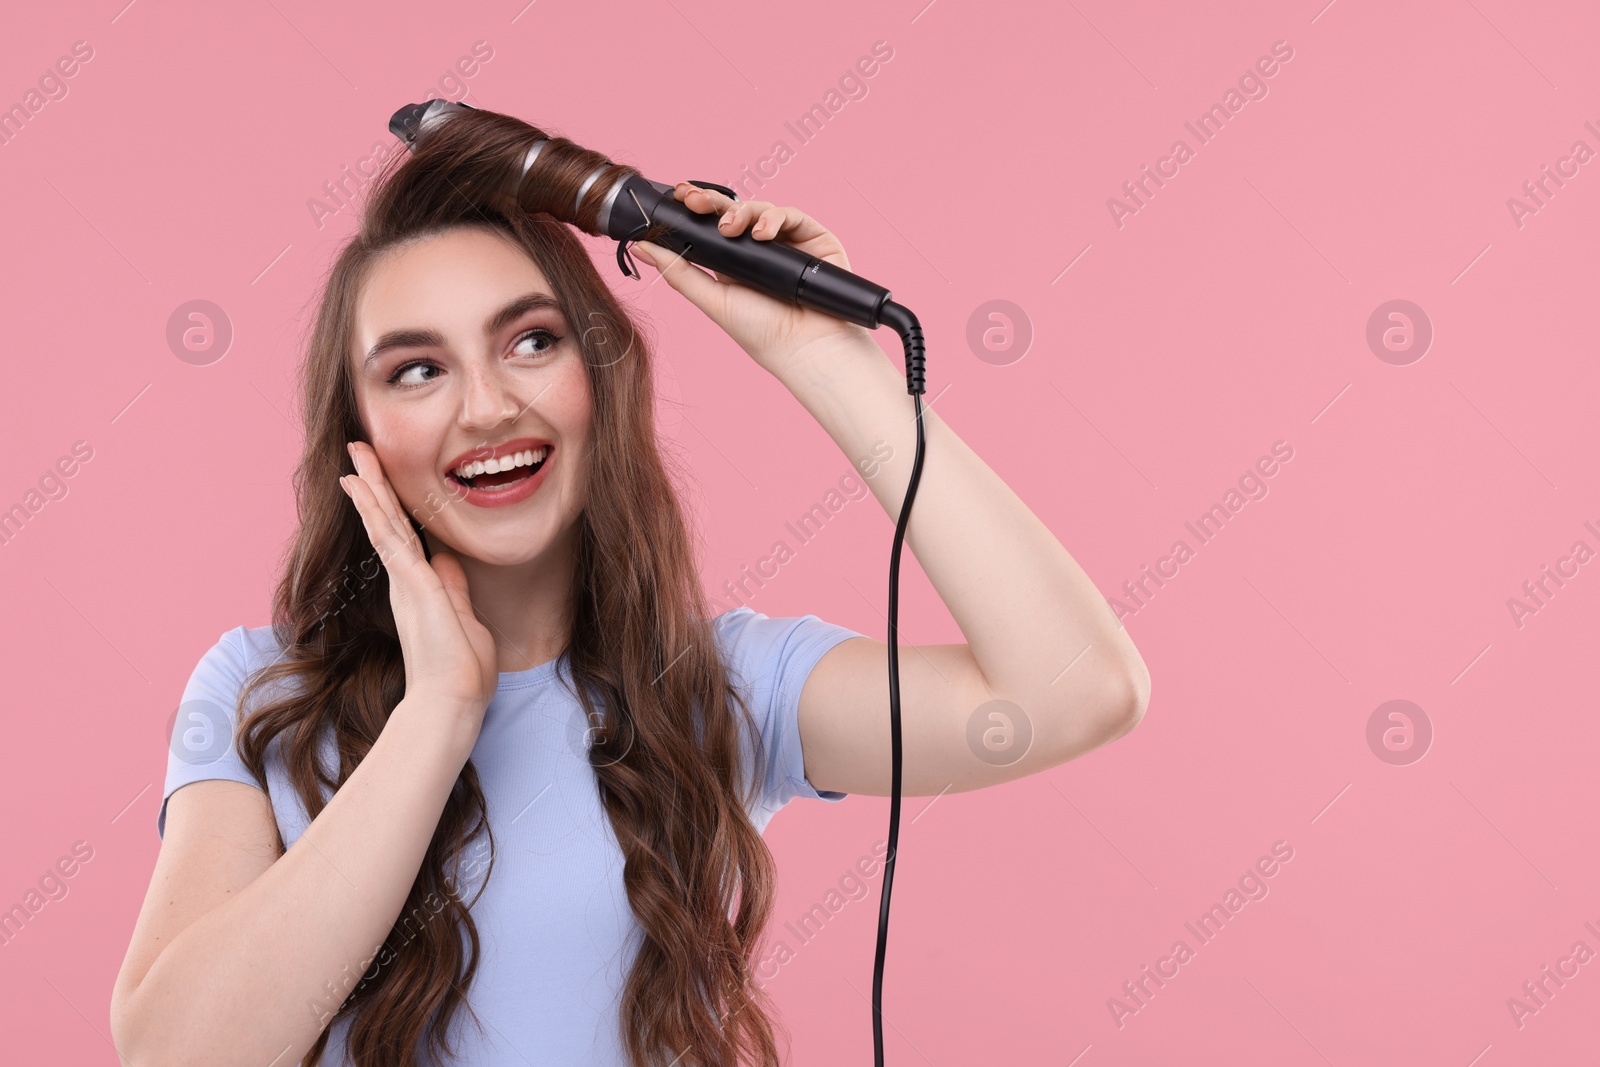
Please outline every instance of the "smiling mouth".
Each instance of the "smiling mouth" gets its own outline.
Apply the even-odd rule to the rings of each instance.
[[[508,470],[482,473],[470,478],[462,478],[453,471],[448,472],[446,476],[450,481],[470,489],[492,491],[503,491],[537,474],[553,455],[553,447],[546,445],[544,457],[531,465],[520,465]]]

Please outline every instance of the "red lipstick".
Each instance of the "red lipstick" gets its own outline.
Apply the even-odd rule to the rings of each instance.
[[[482,446],[464,453],[454,459],[446,468],[444,478],[456,488],[456,498],[479,507],[502,507],[517,503],[531,496],[546,479],[548,469],[554,453],[553,445],[543,439],[519,438],[492,446]],[[473,484],[469,484],[453,473],[458,469],[476,461],[486,461],[545,448],[545,456],[532,467],[519,466],[506,471],[481,473],[472,479]]]

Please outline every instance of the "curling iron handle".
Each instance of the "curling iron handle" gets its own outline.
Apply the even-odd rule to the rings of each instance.
[[[823,260],[812,257],[812,262],[803,273],[797,296],[798,302],[833,316],[875,330],[880,324],[879,311],[890,301],[891,291]]]
[[[668,225],[669,231],[656,243],[698,265],[789,303],[811,307],[835,317],[875,330],[880,324],[879,313],[890,297],[890,290],[778,241],[757,241],[748,231],[731,237],[717,229],[721,216],[693,211],[674,197],[669,186],[666,191],[642,178],[630,178],[609,217],[609,233],[620,240],[644,219]]]

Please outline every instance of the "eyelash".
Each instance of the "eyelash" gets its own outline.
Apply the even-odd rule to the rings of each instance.
[[[418,388],[428,383],[426,381],[417,383],[402,384],[397,380],[410,368],[421,366],[438,366],[431,360],[413,360],[398,366],[385,383],[400,389]],[[513,347],[529,337],[536,335],[542,335],[549,339],[549,346],[535,355],[542,355],[547,353],[563,340],[563,336],[543,327],[524,332],[516,338]]]

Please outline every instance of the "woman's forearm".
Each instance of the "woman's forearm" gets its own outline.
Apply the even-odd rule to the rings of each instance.
[[[1002,480],[930,409],[923,397],[926,455],[904,540],[956,621],[993,692],[1028,708],[1070,708],[1080,700],[1121,693],[1135,718],[1148,698],[1149,677],[1141,657],[1098,589],[1059,541]],[[864,478],[892,520],[897,520],[910,479],[916,446],[915,409],[902,372],[864,330],[858,343],[818,342],[801,351],[779,378],[828,433]]]
[[[158,955],[118,1015],[118,1049],[130,1064],[258,1067],[298,1062],[373,961],[405,903],[449,795],[472,747],[469,737],[443,710],[400,702],[368,754],[295,843],[252,883],[187,927]]]

